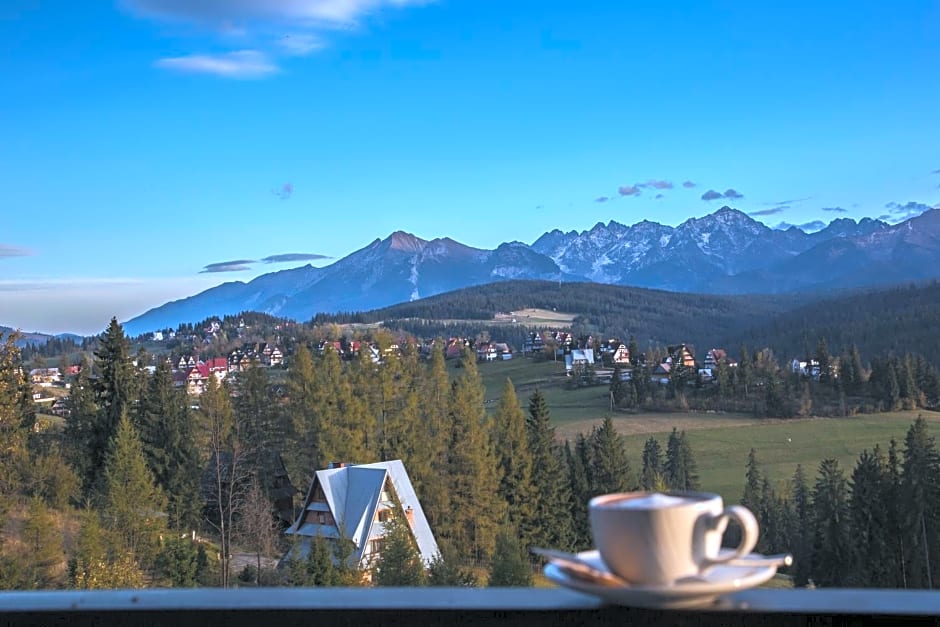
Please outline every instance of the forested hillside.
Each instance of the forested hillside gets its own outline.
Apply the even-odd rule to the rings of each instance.
[[[925,285],[907,285],[884,290],[869,290],[833,299],[808,303],[788,311],[784,311],[758,324],[732,328],[730,333],[723,335],[720,344],[732,347],[745,343],[753,347],[769,347],[778,355],[803,356],[811,354],[819,340],[825,338],[832,353],[840,353],[850,349],[853,344],[865,355],[903,354],[908,351],[921,355],[936,365],[940,365],[940,284],[935,281]]]
[[[813,296],[772,295],[725,296],[679,293],[592,283],[561,283],[542,281],[508,281],[459,290],[412,302],[372,311],[317,316],[313,322],[362,323],[385,321],[389,327],[406,326],[410,331],[419,321],[468,320],[492,321],[495,314],[526,308],[539,308],[575,314],[573,329],[576,333],[626,337],[634,335],[641,346],[672,343],[681,341],[704,346],[776,314],[804,303]]]

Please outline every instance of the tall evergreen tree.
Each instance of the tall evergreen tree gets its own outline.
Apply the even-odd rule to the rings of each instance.
[[[814,524],[813,555],[812,561],[815,584],[830,587],[846,586],[851,561],[852,550],[849,537],[847,483],[837,461],[833,459],[825,459],[820,465],[817,479],[813,490]]]
[[[140,429],[146,457],[157,484],[168,497],[168,521],[172,528],[179,529],[194,529],[201,518],[201,495],[199,489],[199,455],[196,445],[194,422],[189,411],[186,398],[179,388],[174,387],[171,370],[165,361],[161,361],[150,380],[142,404],[140,415]]]
[[[746,344],[742,344],[740,348],[740,358],[738,367],[736,370],[736,379],[743,388],[744,398],[748,399],[749,389],[752,382],[753,374],[753,368],[751,355],[749,349]]]
[[[854,587],[884,587],[890,585],[891,553],[890,555],[888,513],[885,501],[886,461],[877,446],[872,454],[866,450],[862,452],[853,471],[850,483],[851,494],[848,502],[849,524],[852,541],[853,563],[849,573],[849,583]]]
[[[29,390],[20,359],[20,352],[15,343],[16,335],[8,335],[5,339],[0,335],[0,415],[0,522],[2,522],[6,501],[20,489],[20,469],[24,467],[27,456],[26,442],[33,420]]]
[[[446,536],[469,557],[476,559],[486,559],[492,554],[498,527],[506,512],[506,505],[499,495],[499,472],[492,435],[493,428],[484,408],[484,389],[475,361],[475,357],[468,349],[461,360],[462,373],[452,384],[450,408],[451,432],[449,460],[447,478],[450,489],[451,523],[445,526]]]
[[[392,515],[384,524],[384,545],[381,553],[373,566],[373,582],[379,586],[422,586],[427,584],[427,572],[419,554],[414,538],[399,504]]]
[[[906,512],[902,511],[904,499],[902,492],[902,466],[901,453],[896,440],[891,439],[889,443],[887,458],[884,470],[883,491],[881,498],[888,516],[886,521],[888,536],[887,541],[890,558],[888,571],[889,579],[888,587],[907,588],[907,571],[908,567],[906,559],[908,541],[906,537],[905,523],[907,519]]]
[[[901,481],[902,508],[906,515],[903,520],[905,534],[909,541],[906,561],[909,566],[908,587],[931,588],[940,581],[940,485],[937,480],[940,475],[940,454],[937,450],[934,438],[929,434],[926,420],[919,415],[906,434]]]
[[[812,497],[803,468],[798,464],[790,483],[790,490],[795,518],[794,532],[790,536],[790,550],[794,557],[794,578],[797,586],[807,586],[812,570],[813,513],[812,508]]]
[[[130,361],[129,350],[130,344],[116,318],[112,318],[109,327],[101,337],[99,349],[95,353],[95,368],[99,374],[94,383],[95,398],[98,411],[92,426],[91,448],[88,452],[90,475],[86,478],[90,482],[103,475],[110,444],[116,433],[122,416],[131,417],[133,409],[135,384],[134,377],[134,369]],[[86,493],[94,486],[85,484]]]
[[[291,477],[302,481],[304,485],[309,485],[315,472],[319,468],[319,420],[317,380],[318,376],[312,355],[306,344],[301,342],[296,348],[289,364],[285,385],[287,393],[287,401],[284,408],[291,420],[290,424],[291,436],[285,461]]]
[[[496,433],[496,452],[499,462],[501,479],[499,494],[507,504],[510,525],[519,530],[520,538],[525,546],[531,546],[535,540],[534,529],[540,525],[535,515],[535,486],[533,482],[532,456],[529,446],[525,415],[519,404],[515,389],[511,380],[507,378],[505,383],[500,401],[494,416]]]
[[[631,470],[626,451],[624,438],[615,431],[611,418],[607,415],[602,422],[601,426],[594,429],[591,435],[593,491],[598,494],[624,492],[636,488],[636,482]]]
[[[63,453],[68,463],[79,477],[83,494],[88,497],[97,476],[97,470],[92,464],[91,453],[95,436],[94,432],[98,411],[95,401],[95,393],[91,377],[91,365],[85,361],[75,380],[71,384],[68,404],[69,413],[65,420],[65,426],[63,436]]]
[[[145,569],[152,565],[158,549],[160,536],[165,530],[166,497],[154,482],[153,476],[148,468],[139,435],[125,415],[120,421],[111,445],[104,472],[103,515],[116,540],[119,550],[134,557]]]
[[[685,431],[679,432],[674,427],[667,442],[666,457],[664,466],[666,483],[671,490],[697,490],[699,486],[699,479],[697,471],[697,467],[691,447],[686,435]]]
[[[663,454],[661,446],[655,437],[651,436],[645,442],[642,454],[642,466],[640,482],[640,487],[644,490],[658,490],[665,485],[664,467]]]
[[[743,494],[740,503],[755,513],[759,510],[761,495],[761,482],[762,478],[756,456],[755,448],[751,448],[748,455],[745,472],[745,485]]]
[[[544,397],[538,389],[529,398],[527,429],[533,461],[533,475],[536,488],[535,507],[536,519],[541,521],[536,540],[538,546],[567,549],[571,547],[574,540],[571,519],[567,509],[558,505],[570,502],[569,484],[557,446],[554,441],[555,433],[550,421],[550,413]]]
[[[516,537],[509,528],[503,527],[498,534],[496,541],[496,548],[490,571],[488,582],[488,587],[531,587],[533,582],[531,567]]]
[[[591,489],[586,468],[580,454],[570,446],[570,443],[566,440],[564,449],[569,478],[570,492],[569,508],[571,513],[571,521],[573,538],[572,549],[585,550],[591,546],[591,535],[588,517],[588,503],[592,495]],[[579,438],[583,443],[584,438],[583,434],[579,434]],[[587,446],[585,441],[582,446]]]
[[[450,385],[441,340],[436,340],[433,346],[429,363],[420,383],[421,396],[423,400],[419,408],[421,413],[420,417],[423,427],[427,434],[427,449],[425,453],[428,459],[429,475],[422,483],[420,496],[429,525],[438,533],[441,525],[452,510],[447,482],[439,480],[447,476],[449,463],[448,461],[451,430],[449,422],[449,401]]]

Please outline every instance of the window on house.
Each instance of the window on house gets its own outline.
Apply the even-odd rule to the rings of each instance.
[[[389,520],[391,516],[391,510],[384,509],[386,510],[379,510],[377,515],[378,521],[383,523]]]

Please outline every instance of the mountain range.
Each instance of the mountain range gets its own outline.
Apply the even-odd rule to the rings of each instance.
[[[323,268],[307,266],[262,275],[247,283],[231,281],[184,299],[166,303],[126,322],[125,330],[132,335],[207,318],[250,310],[306,321],[317,313],[374,309],[465,287],[509,279],[541,279],[561,282],[586,281],[678,291],[720,294],[779,293],[865,287],[940,277],[940,209],[934,209],[895,225],[872,219],[836,219],[819,232],[807,233],[796,227],[775,231],[734,208],[724,207],[712,214],[687,220],[675,228],[645,220],[630,226],[611,221],[583,232],[554,230],[544,234],[530,245],[518,242],[503,243],[494,250],[472,248],[446,237],[427,241],[399,230]]]

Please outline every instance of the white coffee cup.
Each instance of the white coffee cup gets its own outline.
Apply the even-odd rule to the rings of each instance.
[[[589,512],[593,537],[602,558],[611,571],[631,583],[639,585],[659,585],[668,584],[682,578],[701,574],[711,566],[746,556],[753,550],[758,538],[758,524],[753,514],[745,507],[736,505],[725,508],[720,495],[697,492],[672,492],[668,493],[634,492],[597,496],[590,501]],[[731,518],[742,527],[742,539],[736,550],[719,556],[722,537]]]

